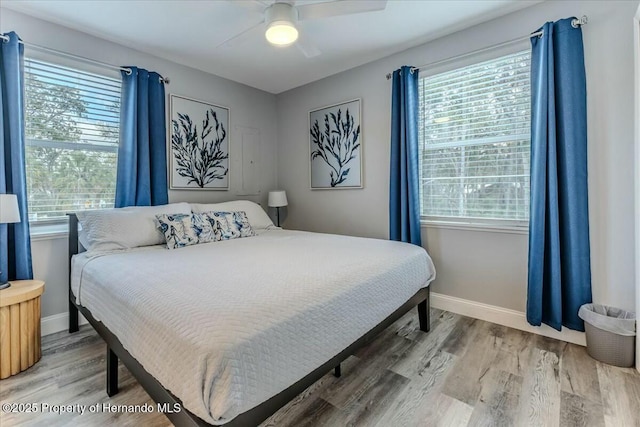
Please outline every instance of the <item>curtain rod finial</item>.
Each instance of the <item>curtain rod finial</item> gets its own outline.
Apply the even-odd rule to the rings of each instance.
[[[577,28],[588,23],[588,17],[585,15],[584,15],[580,18],[576,18],[571,21],[571,24],[573,28]]]

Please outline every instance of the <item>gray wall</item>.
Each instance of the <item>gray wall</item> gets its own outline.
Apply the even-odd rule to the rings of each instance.
[[[268,191],[276,188],[277,177],[276,144],[276,99],[274,95],[178,64],[143,53],[123,46],[60,26],[5,9],[0,9],[0,26],[3,32],[14,31],[25,41],[113,64],[134,65],[158,72],[172,80],[166,88],[167,96],[171,93],[208,101],[230,108],[230,135],[231,171],[229,191],[169,191],[170,201],[215,202],[236,199],[240,184],[241,168],[241,151],[237,149],[240,138],[237,126],[256,128],[260,133],[259,180],[263,191],[257,196],[240,196],[258,202],[265,206]],[[42,317],[66,312],[67,276],[67,247],[66,236],[44,238],[34,237],[31,243],[35,277],[46,281],[45,290],[42,300]],[[26,56],[47,58],[40,53],[28,48],[24,51]],[[80,63],[70,62],[73,67],[89,67]]]
[[[388,200],[390,105],[391,86],[383,76],[402,65],[420,65],[455,56],[526,35],[540,27],[544,22],[574,15],[588,15],[589,23],[584,29],[588,98],[590,211],[593,287],[595,301],[632,309],[634,304],[634,230],[633,97],[633,18],[638,1],[619,2],[611,1],[574,2],[547,2],[453,34],[429,43],[278,95],[279,186],[287,191],[289,202],[288,228],[384,238],[388,237]],[[525,311],[527,274],[527,234],[426,227],[422,229],[424,245],[433,257],[437,271],[434,292],[520,311]],[[308,110],[354,98],[362,98],[364,177],[365,188],[361,190],[309,190],[308,178],[309,170]]]

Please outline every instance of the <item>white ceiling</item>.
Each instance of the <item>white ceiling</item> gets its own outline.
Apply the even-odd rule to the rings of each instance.
[[[121,44],[276,94],[398,52],[448,34],[535,4],[540,1],[508,0],[466,0],[389,0],[385,10],[358,14],[303,21],[299,23],[300,34],[319,48],[323,54],[313,58],[307,58],[295,47],[282,48],[272,47],[260,33],[234,48],[216,47],[222,42],[262,20],[260,10],[264,7],[253,1],[225,0],[166,0],[162,1],[122,0],[101,0],[85,1],[63,0],[2,0],[2,6]],[[319,0],[298,0],[297,4],[315,3]]]

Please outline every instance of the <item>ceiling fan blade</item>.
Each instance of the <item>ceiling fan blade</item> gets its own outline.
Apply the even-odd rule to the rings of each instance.
[[[386,8],[387,0],[336,0],[327,2],[307,4],[296,6],[299,20],[316,19],[342,15],[354,14],[368,12],[383,10]]]
[[[262,29],[262,24],[264,23],[264,19],[262,21],[236,35],[222,42],[216,46],[216,48],[220,47],[229,48],[237,46],[247,41],[258,34]]]
[[[265,9],[269,6],[268,2],[261,0],[225,0],[232,4],[237,5],[249,11],[260,13],[264,12]]]
[[[312,58],[318,56],[322,53],[315,45],[307,39],[302,36],[295,42],[296,47],[308,58]]]

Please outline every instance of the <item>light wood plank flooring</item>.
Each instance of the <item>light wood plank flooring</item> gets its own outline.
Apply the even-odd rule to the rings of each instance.
[[[636,370],[617,368],[594,361],[582,347],[438,310],[432,310],[432,330],[427,334],[418,331],[417,311],[413,310],[380,335],[376,340],[343,363],[342,378],[335,378],[329,373],[265,422],[263,426],[598,426],[614,427],[640,426],[640,375]],[[105,394],[105,344],[89,326],[84,326],[79,333],[71,335],[64,332],[43,338],[43,359],[29,370],[0,382],[0,402],[5,403],[92,404],[109,402],[116,405],[154,403],[121,364],[120,371],[120,393],[110,400]],[[17,425],[34,426],[82,425],[161,426],[171,425],[163,415],[158,413],[13,414],[0,413],[0,424],[4,427]]]

